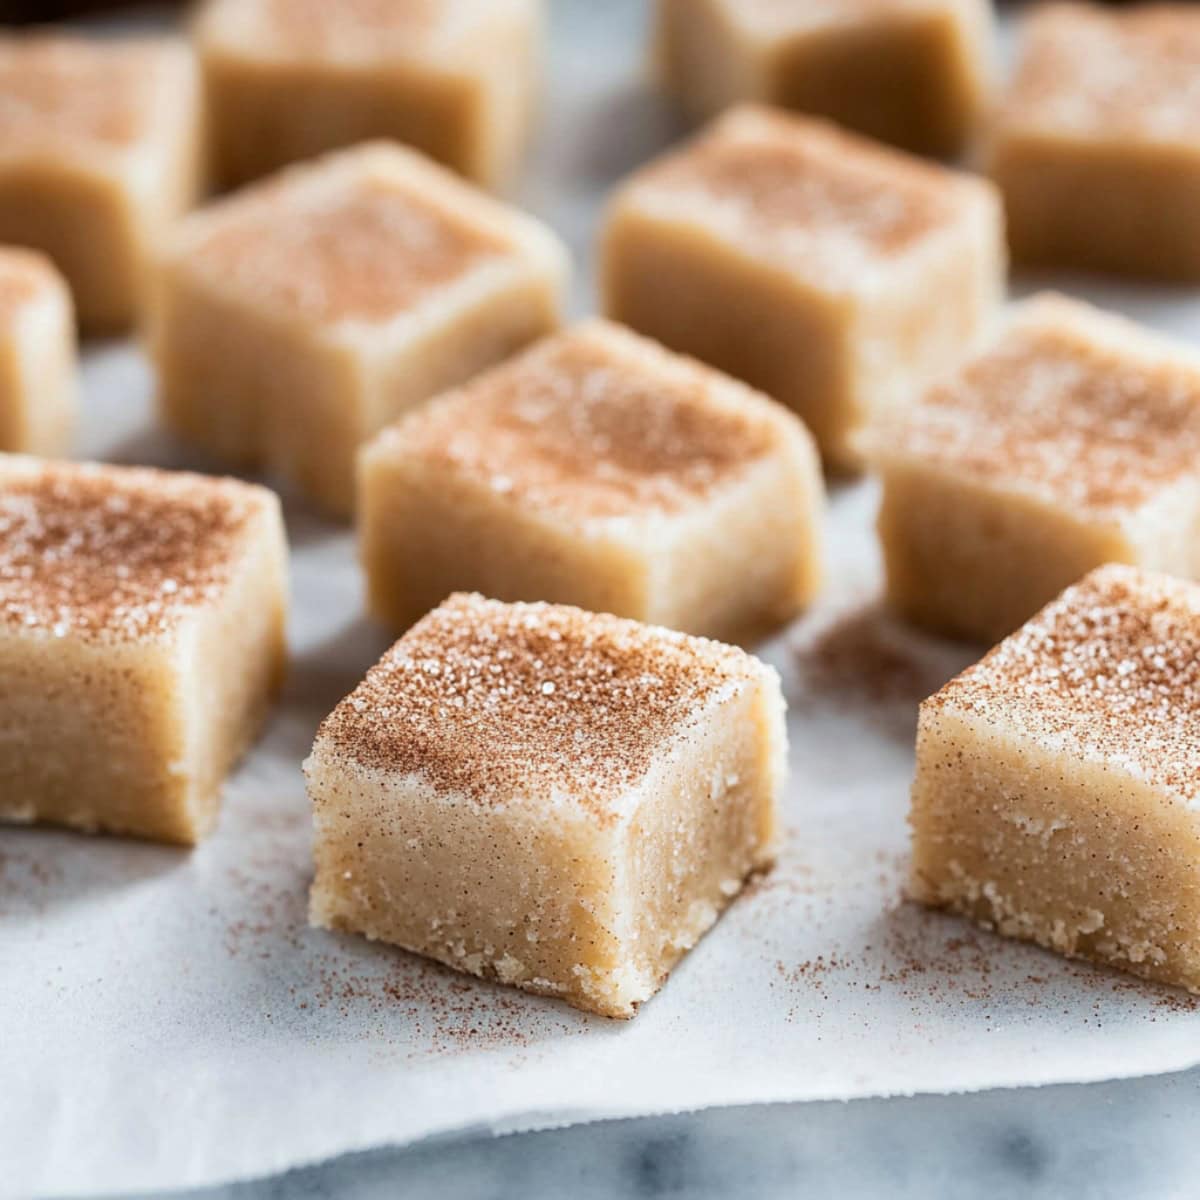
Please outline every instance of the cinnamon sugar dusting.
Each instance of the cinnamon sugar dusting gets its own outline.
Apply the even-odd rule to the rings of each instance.
[[[265,490],[239,482],[143,468],[122,468],[16,459],[0,466],[0,624],[33,636],[100,638],[139,640],[165,635],[190,611],[216,598],[228,581],[243,545],[246,528],[268,501]]]
[[[154,117],[152,92],[155,76],[178,58],[182,66],[184,50],[171,39],[103,41],[63,36],[35,35],[0,36],[0,155],[18,150],[41,150],[56,143],[94,142],[120,146],[135,142],[145,132]]]
[[[990,350],[964,366],[956,376],[930,389],[918,403],[896,411],[877,432],[881,453],[898,446],[902,455],[944,465],[958,474],[1004,482],[1004,486],[1031,492],[1053,502],[1110,516],[1150,500],[1162,487],[1196,474],[1200,458],[1200,362],[1121,319],[1057,297],[1040,297],[1022,305],[1023,315]],[[1125,346],[1136,338],[1138,348],[1133,353]]]
[[[874,144],[820,121],[743,106],[717,122],[708,132],[636,176],[630,192],[642,203],[684,212],[705,225],[713,224],[772,261],[782,255],[811,272],[849,270],[901,256],[958,219],[965,203],[975,203],[990,190],[985,183]]]
[[[743,651],[714,642],[564,606],[541,604],[505,604],[459,593],[408,631],[322,724],[313,757],[336,756],[353,769],[417,775],[439,791],[465,793],[479,802],[572,800],[602,818],[614,815],[626,791],[636,785],[668,743],[687,734],[724,701],[758,679],[765,669]]]
[[[433,469],[475,479],[504,499],[580,519],[617,517],[652,510],[676,512],[738,477],[779,447],[788,417],[763,397],[689,359],[685,359],[606,322],[595,321],[550,339],[400,422],[384,435],[380,446],[405,457],[416,456]]]
[[[1094,571],[924,704],[927,711],[949,710],[1014,729],[1032,740],[1081,759],[1114,767],[1191,806],[1200,799],[1200,586],[1124,566],[1112,565]]]
[[[1200,112],[1200,13],[1180,4],[1139,6],[1123,12],[1105,11],[1087,4],[1054,4],[1037,11],[1028,22],[1024,51],[1001,119],[1007,124],[1054,127],[1107,139],[1123,135],[1195,142]]]
[[[411,309],[487,261],[511,251],[505,240],[418,193],[417,185],[364,173],[337,179],[330,173],[342,167],[336,158],[315,167],[306,167],[237,195],[199,218],[217,220],[190,260],[194,269],[247,299],[275,310],[316,321],[385,321]]]

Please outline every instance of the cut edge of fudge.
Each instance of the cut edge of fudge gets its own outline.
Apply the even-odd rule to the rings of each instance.
[[[323,723],[305,768],[315,808],[317,873],[310,900],[310,920],[318,926],[351,930],[430,956],[457,969],[558,997],[605,1016],[631,1016],[740,890],[745,879],[771,865],[778,840],[776,800],[787,767],[783,699],[774,670],[733,647],[567,606],[500,602],[458,593],[412,628]],[[404,891],[423,897],[426,912],[403,903]],[[351,829],[364,804],[375,825]],[[390,870],[401,882],[371,880],[371,856],[376,874]],[[368,790],[377,788],[386,808],[371,803]]]
[[[16,708],[7,719],[26,727],[27,762],[5,756],[0,771],[23,784],[32,799],[2,806],[5,821],[41,821],[192,845],[215,824],[222,781],[261,729],[285,669],[286,544],[277,496],[258,485],[149,468],[56,462],[0,455],[0,651]],[[50,724],[60,729],[57,752],[39,743]],[[49,759],[57,764],[49,775],[38,769]],[[68,688],[72,694],[69,711],[61,707]]]
[[[921,706],[917,768],[910,814],[914,851],[908,894],[926,905],[950,909],[1008,936],[1200,993],[1200,893],[1195,878],[1200,842],[1200,745],[1193,734],[1200,709],[1200,585],[1112,563],[1090,573]]]

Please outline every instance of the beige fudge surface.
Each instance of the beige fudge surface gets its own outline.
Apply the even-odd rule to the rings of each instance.
[[[43,254],[23,249],[0,246],[0,453],[23,452],[52,456],[66,451],[74,425],[77,392],[75,327],[70,293],[61,275]]]
[[[988,170],[1004,192],[1013,256],[1022,261],[1187,281],[1200,280],[1200,11],[1190,4],[1138,6],[1122,12],[1075,4],[1051,4],[1028,17],[1016,77],[997,114],[985,156]]]
[[[912,151],[941,155],[956,154],[975,130],[989,92],[989,56],[993,22],[990,0],[749,0],[658,0],[658,53],[667,84],[690,113],[706,118],[737,102],[760,102],[823,116],[855,130]]]
[[[836,468],[860,465],[859,433],[873,411],[904,402],[915,387],[963,353],[999,294],[1005,264],[1000,204],[991,185],[846,134],[823,122],[745,106],[723,116],[694,141],[637,173],[620,189],[609,213],[602,246],[603,294],[608,315],[746,381],[796,410],[811,428],[827,461]]]
[[[477,182],[500,184],[511,174],[525,142],[533,111],[541,44],[542,0],[261,0],[213,0],[201,9],[195,27],[210,109],[215,172],[225,184],[241,183],[294,161],[365,140],[384,137],[407,142]]]
[[[791,617],[814,593],[819,577],[823,486],[813,441],[795,415],[743,385],[608,322],[592,321],[549,339],[394,424],[365,449],[360,468],[360,531],[372,609],[383,619],[404,628],[453,591],[475,590],[502,600],[548,600],[613,613],[712,637],[746,641]]]
[[[174,219],[193,202],[199,184],[201,116],[199,76],[185,44],[167,38],[90,40],[64,35],[0,34],[0,242],[28,245],[48,253],[71,285],[78,319],[86,332],[123,331],[139,313],[150,253]]]
[[[911,818],[913,838],[912,892],[919,900],[965,914],[1004,934],[1200,992],[1200,670],[1200,587],[1123,565],[1109,565],[1090,574],[921,707]]]
[[[566,606],[502,603],[459,593],[412,628],[323,723],[305,768],[314,809],[316,874],[309,911],[314,924],[359,932],[435,958],[457,969],[563,999],[579,1007],[616,1018],[632,1016],[741,889],[746,876],[769,865],[776,851],[778,795],[785,770],[784,704],[775,671],[736,648]]]
[[[476,191],[413,150],[374,142],[294,168],[187,217],[176,231],[157,271],[149,343],[158,368],[160,407],[170,429],[205,450],[238,466],[267,466],[337,513],[348,513],[353,505],[355,455],[359,444],[410,407],[490,366],[556,326],[567,257],[556,238],[540,224]]]
[[[281,678],[284,656],[285,544],[277,499],[263,488],[232,481],[148,469],[57,463],[0,454],[0,821],[41,821],[191,844],[214,825],[223,777],[255,735]]]
[[[880,424],[873,454],[884,483],[879,522],[891,604],[905,616],[940,632],[993,641],[1009,633],[1085,572],[1106,562],[1128,562],[1186,577],[1200,576],[1200,357],[1121,318],[1061,297],[1046,294],[1022,303],[991,345],[923,395],[919,401]]]

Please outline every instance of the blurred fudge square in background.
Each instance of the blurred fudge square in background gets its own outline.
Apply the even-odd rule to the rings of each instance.
[[[53,259],[70,284],[79,321],[86,332],[123,332],[139,314],[151,252],[169,224],[194,201],[199,184],[201,122],[199,81],[190,52],[183,42],[163,36],[104,41],[51,33],[0,33],[0,241],[42,249]]]
[[[294,161],[360,141],[385,137],[407,142],[482,185],[495,186],[510,180],[526,142],[540,80],[543,0],[212,0],[200,8],[194,26],[210,107],[216,177],[224,185],[239,184]]]
[[[1024,21],[1019,61],[1014,81],[999,107],[984,153],[985,166],[1003,191],[1014,258],[1030,264],[1081,268],[1188,282],[1200,281],[1200,6],[1160,4],[1108,11],[1083,4],[1057,3],[1032,10]]]
[[[1086,571],[1109,561],[1128,562],[1186,577],[1200,575],[1200,359],[1194,351],[1078,301],[1046,294],[1021,303],[995,342],[874,431],[872,456],[884,482],[880,526],[890,603],[904,616],[937,631],[991,642],[1010,632]]]
[[[150,325],[150,349],[159,373],[160,405],[165,421],[179,436],[239,467],[267,466],[337,515],[353,508],[355,456],[359,444],[411,406],[497,362],[557,325],[560,295],[567,270],[566,253],[554,235],[540,223],[491,199],[416,152],[388,143],[371,143],[298,165],[188,216],[179,224],[158,266]]]
[[[603,303],[608,316],[748,382],[797,411],[812,431],[828,465],[844,470],[861,466],[861,432],[875,412],[906,401],[915,388],[961,356],[1003,292],[1005,256],[1000,201],[989,181],[942,168],[839,130],[828,123],[755,107],[740,107],[721,117],[697,138],[634,174],[615,194],[604,229],[601,256]]]
[[[915,152],[946,156],[958,153],[975,131],[989,93],[993,14],[988,0],[658,0],[658,54],[666,83],[692,115],[704,119],[739,101],[765,103],[829,118],[859,132]]]

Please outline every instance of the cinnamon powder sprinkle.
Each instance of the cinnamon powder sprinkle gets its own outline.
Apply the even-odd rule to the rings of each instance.
[[[733,111],[681,150],[668,155],[636,175],[627,194],[639,207],[650,207],[665,217],[683,213],[688,220],[715,229],[774,263],[781,257],[808,276],[833,271],[833,278],[904,255],[957,220],[967,207],[990,195],[984,183],[866,141],[820,121],[744,106]]]
[[[216,286],[270,310],[314,321],[386,321],[408,311],[473,270],[512,251],[502,238],[420,193],[418,183],[373,172],[368,153],[382,162],[387,156],[374,147],[368,152],[354,151],[296,169],[245,190],[197,214],[195,228],[206,228],[188,258],[189,267]]]
[[[1117,564],[1094,571],[925,703],[928,709],[957,711],[988,722],[1002,724],[1059,753],[1116,768],[1188,805],[1200,799],[1200,586]]]
[[[1118,317],[1062,297],[1044,294],[1020,305],[1017,316],[993,346],[916,402],[884,419],[875,435],[881,454],[921,460],[956,474],[1032,494],[1050,503],[1112,519],[1153,498],[1162,488],[1187,477],[1200,481],[1200,360]]]
[[[744,475],[748,469],[779,449],[794,421],[765,398],[709,369],[606,322],[593,321],[551,339],[402,420],[381,437],[378,453],[416,459],[441,478],[458,475],[494,492],[498,500],[555,512],[559,517],[584,521],[653,511],[676,512]]]
[[[66,36],[0,34],[0,156],[17,151],[43,151],[49,146],[92,142],[121,148],[142,138],[155,118],[153,97],[157,80],[166,70],[189,70],[185,49],[174,38],[146,38],[115,41]]]
[[[64,291],[60,278],[48,259],[39,252],[6,246],[0,249],[0,321],[9,322],[24,308],[47,295],[61,295]],[[0,337],[6,331],[0,330]]]
[[[139,640],[166,635],[187,612],[218,597],[237,562],[248,524],[272,500],[265,489],[239,482],[159,470],[64,463],[45,463],[14,457],[0,464],[0,623],[28,635]]]
[[[616,814],[624,794],[639,781],[668,743],[689,734],[721,704],[761,678],[767,668],[736,648],[615,617],[543,603],[507,604],[458,593],[414,626],[321,725],[313,757],[333,755],[352,769],[416,775],[439,791],[465,794],[480,802],[575,802],[603,820]]]

